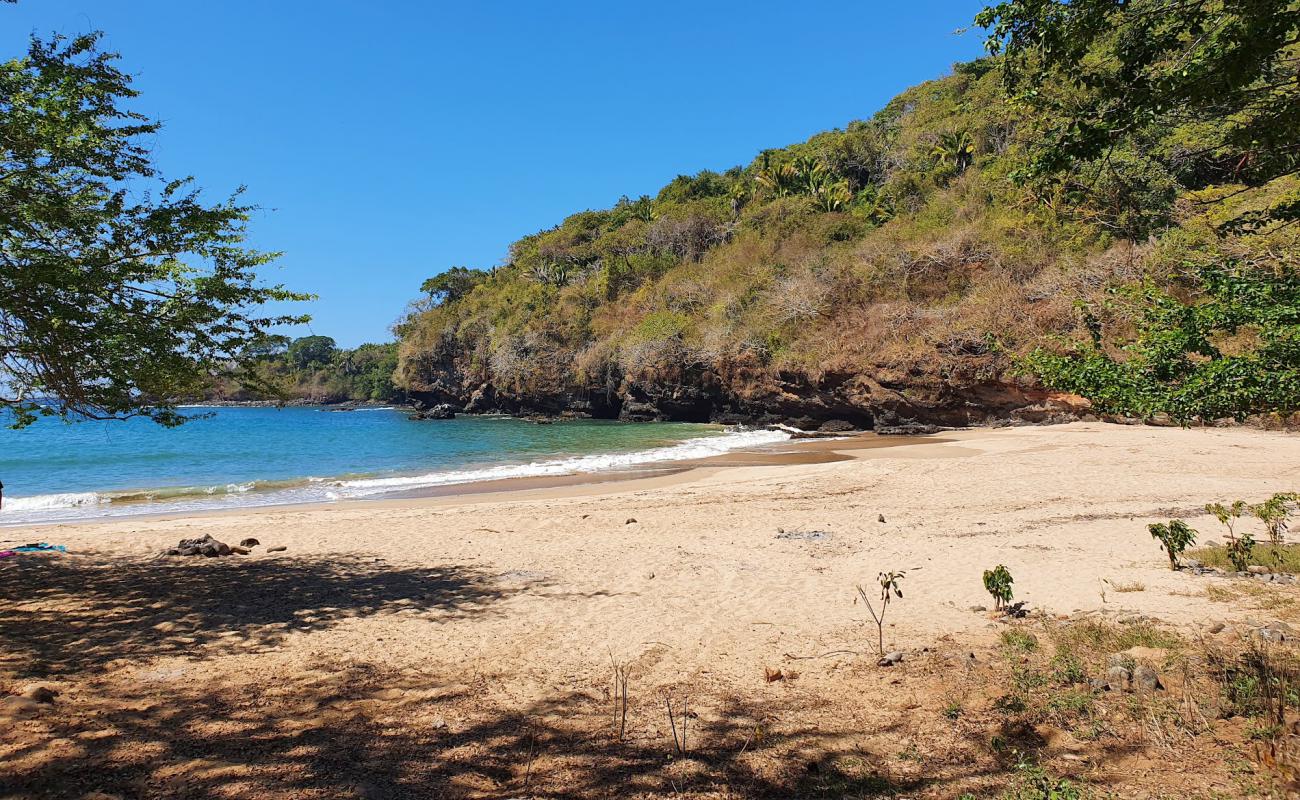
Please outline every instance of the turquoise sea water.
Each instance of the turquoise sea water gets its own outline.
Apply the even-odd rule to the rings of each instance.
[[[43,522],[129,514],[374,497],[402,490],[500,478],[581,473],[698,457],[781,440],[785,435],[766,431],[727,431],[720,426],[682,423],[619,423],[599,421],[564,421],[544,426],[506,417],[460,417],[454,420],[414,422],[398,409],[370,409],[341,412],[310,408],[241,408],[191,409],[191,413],[211,415],[174,429],[164,429],[146,420],[65,423],[46,418],[22,430],[0,429],[0,478],[6,489],[0,524]]]

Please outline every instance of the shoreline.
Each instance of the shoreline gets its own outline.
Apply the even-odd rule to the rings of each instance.
[[[131,520],[171,520],[281,511],[339,508],[356,505],[367,506],[435,499],[544,493],[548,490],[572,490],[587,487],[604,487],[606,491],[614,491],[617,485],[658,486],[687,481],[711,471],[740,467],[818,464],[853,459],[847,452],[891,447],[940,440],[936,435],[904,436],[874,434],[870,432],[850,432],[833,438],[791,439],[764,445],[746,447],[707,457],[658,462],[586,472],[479,480],[389,491],[364,497],[354,497],[328,501],[290,501],[196,509],[163,509],[55,520],[6,522],[0,510],[0,533],[27,530],[35,531],[70,526],[106,524]],[[146,508],[150,503],[131,503],[133,508]],[[0,543],[19,540],[0,538]]]

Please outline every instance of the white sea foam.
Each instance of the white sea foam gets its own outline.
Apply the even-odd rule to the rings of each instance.
[[[3,510],[7,512],[31,512],[52,509],[76,508],[101,504],[103,498],[100,494],[92,492],[77,492],[75,493],[61,493],[9,498],[4,501]]]
[[[597,472],[645,464],[703,458],[739,449],[777,443],[789,439],[789,434],[778,431],[734,431],[718,436],[691,439],[669,446],[625,453],[598,454],[532,462],[527,464],[509,464],[476,469],[435,472],[419,475],[340,481],[337,485],[355,497],[398,490],[512,478],[549,476]]]

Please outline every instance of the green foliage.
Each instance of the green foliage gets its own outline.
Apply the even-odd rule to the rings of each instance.
[[[1293,493],[1277,493],[1264,502],[1249,507],[1250,513],[1264,524],[1275,562],[1280,564],[1282,560],[1282,548],[1285,543],[1285,535],[1288,527],[1287,523],[1290,516],[1300,504],[1300,495]]]
[[[1240,419],[1262,412],[1289,413],[1300,409],[1300,274],[1288,268],[1273,274],[1230,263],[1227,268],[1203,267],[1187,273],[1182,297],[1149,283],[1117,291],[1106,307],[1084,309],[1090,338],[1062,353],[1039,348],[1024,360],[1025,367],[1049,386],[1084,395],[1101,411],[1144,417],[1163,411],[1180,421],[1229,417]],[[1102,312],[1117,320],[1116,328],[1133,324],[1133,333],[1120,341],[1110,343]]]
[[[1097,174],[1111,173],[1119,182],[1132,182],[1133,173],[1110,158],[1117,152],[1161,151],[1159,134],[1173,129],[1194,133],[1195,145],[1162,151],[1161,159],[1190,189],[1222,183],[1258,187],[1295,172],[1300,164],[1300,6],[1293,0],[1013,0],[985,8],[975,22],[989,30],[989,51],[1001,53],[1007,90],[1039,114],[1039,135],[1022,175],[1031,181],[1074,184],[1083,191]],[[1233,219],[1236,227],[1300,219],[1300,204],[1290,199]]]
[[[424,281],[419,289],[435,304],[455,302],[466,295],[486,279],[488,273],[482,270],[472,269],[461,266],[454,266],[449,269]]]
[[[1255,542],[1252,536],[1247,532],[1238,537],[1235,531],[1236,523],[1249,508],[1244,501],[1238,500],[1228,506],[1218,503],[1206,504],[1206,511],[1214,516],[1227,528],[1228,542],[1225,551],[1228,559],[1235,571],[1241,572],[1247,569]]]
[[[186,420],[176,409],[177,399],[198,392],[214,375],[240,372],[271,326],[305,321],[301,316],[263,316],[257,310],[268,301],[302,300],[307,296],[259,283],[256,270],[276,256],[244,248],[245,226],[253,209],[232,199],[207,205],[188,181],[162,179],[151,158],[159,125],[124,107],[136,95],[129,77],[116,67],[116,55],[99,50],[98,33],[71,38],[33,39],[26,55],[0,64],[0,385],[5,389],[0,404],[14,413],[17,425],[31,424],[39,413],[98,419],[143,415],[167,426]]]
[[[1001,796],[1003,800],[1080,800],[1083,796],[1079,788],[1066,779],[1053,777],[1041,767],[1023,759],[1017,766],[1019,774],[1014,788]]]
[[[1196,531],[1188,526],[1183,520],[1174,519],[1166,523],[1155,523],[1148,525],[1148,529],[1153,539],[1157,540],[1168,556],[1171,569],[1178,569],[1178,557],[1191,545],[1195,542]]]
[[[336,350],[335,340],[330,337],[314,335],[295,339],[289,344],[286,351],[286,355],[291,364],[300,369],[316,365],[328,364]]]
[[[1003,631],[1000,637],[1001,644],[1005,649],[1017,653],[1026,653],[1035,651],[1038,646],[1038,639],[1033,634],[1018,628],[1011,628]]]
[[[354,349],[337,349],[332,338],[321,336],[312,336],[260,349],[252,355],[249,370],[259,378],[255,387],[219,380],[215,381],[195,399],[244,401],[289,400],[316,402],[370,401],[377,402],[396,402],[405,400],[405,393],[393,383],[398,362],[397,343],[362,345]]]
[[[995,604],[995,609],[1001,609],[1010,603],[1013,598],[1012,586],[1013,579],[1008,569],[1003,565],[999,565],[991,570],[985,570],[983,574],[983,586],[993,599]]]

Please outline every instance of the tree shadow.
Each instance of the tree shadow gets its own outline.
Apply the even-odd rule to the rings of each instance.
[[[515,708],[485,701],[476,689],[361,666],[297,682],[291,692],[281,686],[201,687],[176,681],[171,687],[132,685],[69,704],[59,700],[39,722],[49,728],[41,735],[15,747],[16,730],[0,734],[11,768],[0,779],[0,794],[35,798],[78,797],[95,792],[131,798],[283,797],[434,798],[576,798],[658,796],[863,798],[909,794],[931,788],[943,793],[952,781],[983,778],[974,764],[937,778],[892,775],[884,759],[850,746],[851,732],[822,730],[815,724],[775,722],[772,714],[796,716],[798,704],[783,708],[731,699],[720,702],[686,754],[677,753],[649,703],[638,711],[641,720],[622,742],[614,736],[606,700],[580,691],[559,692]]]
[[[478,568],[451,565],[432,568],[397,568],[374,559],[340,556],[190,558],[148,560],[93,555],[73,557],[28,557],[0,562],[0,669],[20,678],[98,671],[120,658],[139,660],[167,656],[256,651],[272,647],[294,632],[325,629],[350,618],[402,610],[442,619],[479,614],[512,591]]]

